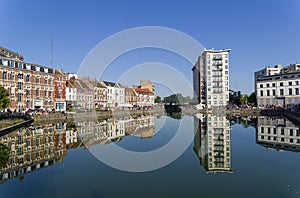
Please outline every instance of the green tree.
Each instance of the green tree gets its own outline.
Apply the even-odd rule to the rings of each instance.
[[[192,100],[190,96],[184,97],[185,96],[181,96],[183,95],[179,93],[175,94],[173,94],[169,96],[165,97],[164,98],[163,102],[166,103],[170,103],[181,104],[188,103],[192,102]]]
[[[257,105],[257,101],[256,94],[254,91],[253,94],[252,92],[248,98],[248,102],[253,105],[256,106]]]
[[[240,98],[240,104],[247,104],[248,102],[248,96],[246,95],[241,95]]]
[[[159,96],[158,95],[155,99],[155,103],[162,103],[161,97]]]
[[[4,109],[8,107],[10,102],[9,95],[8,91],[2,86],[0,86],[0,109]]]
[[[4,167],[8,162],[9,156],[10,151],[9,151],[8,147],[2,144],[0,144],[0,168]]]

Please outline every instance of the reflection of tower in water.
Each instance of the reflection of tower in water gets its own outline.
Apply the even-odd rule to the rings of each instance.
[[[206,172],[232,172],[231,167],[230,139],[230,127],[229,120],[227,120],[225,115],[208,115],[206,116],[199,114],[200,115],[194,118],[194,130],[195,134],[194,143],[194,150],[198,157],[201,165],[205,168]]]

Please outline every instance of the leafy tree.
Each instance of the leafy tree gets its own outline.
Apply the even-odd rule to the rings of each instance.
[[[159,96],[158,95],[155,99],[155,103],[162,103],[161,97]]]
[[[10,151],[9,151],[8,147],[2,144],[0,144],[0,168],[4,167],[8,162],[9,156]]]
[[[256,94],[254,91],[253,94],[252,92],[248,98],[248,102],[251,104],[256,106],[257,105],[257,101]]]
[[[248,96],[246,95],[241,95],[240,98],[240,104],[247,104],[248,102]]]
[[[170,103],[181,104],[188,103],[192,102],[192,100],[190,96],[184,97],[185,96],[181,96],[183,95],[179,93],[177,94],[173,94],[169,96],[165,97],[164,96],[164,101],[162,102],[166,103]]]
[[[4,109],[8,107],[10,102],[9,95],[8,91],[2,86],[0,86],[0,109]]]

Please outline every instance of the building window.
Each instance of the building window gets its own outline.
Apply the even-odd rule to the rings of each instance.
[[[23,79],[23,74],[18,74],[18,78],[19,80]]]
[[[3,72],[3,80],[6,80],[7,78],[7,72]]]
[[[267,83],[266,86],[269,87],[269,83]]]
[[[293,136],[293,129],[290,129],[290,136]]]
[[[281,128],[281,135],[284,135],[284,128]]]
[[[283,86],[283,82],[280,82],[280,86]]]
[[[40,83],[40,78],[38,77],[36,77],[36,83]]]
[[[49,97],[52,97],[52,91],[49,91]]]
[[[292,86],[292,81],[290,81],[289,84],[289,86]]]
[[[260,94],[260,96],[263,96],[263,91],[261,89]]]
[[[289,89],[289,95],[292,95],[292,89]]]
[[[295,88],[295,94],[298,95],[299,95],[299,88]]]
[[[26,82],[30,82],[30,75],[26,75]]]
[[[272,83],[272,87],[275,87],[276,86],[275,83]]]
[[[21,102],[22,100],[22,96],[23,94],[22,93],[18,93],[18,102]]]
[[[26,90],[26,95],[29,96],[30,96],[30,90]]]
[[[23,85],[23,83],[22,82],[18,82],[18,89],[22,89]]]
[[[58,95],[59,100],[60,99],[62,98],[62,94],[60,92]]]
[[[299,81],[295,81],[295,85],[299,85]]]
[[[270,96],[270,90],[267,90],[267,96]]]
[[[282,89],[280,89],[280,96],[283,96],[284,94],[284,90]]]
[[[40,95],[40,91],[38,87],[36,90],[36,96],[39,96]]]
[[[263,88],[263,84],[260,84],[260,88]]]
[[[49,80],[49,84],[52,85],[53,81],[51,77]]]
[[[18,149],[18,155],[22,155],[23,154],[23,150],[20,146]]]
[[[274,90],[272,90],[273,94],[274,97],[276,95],[276,91]]]
[[[13,81],[15,77],[14,73],[11,73],[10,76],[10,80]]]

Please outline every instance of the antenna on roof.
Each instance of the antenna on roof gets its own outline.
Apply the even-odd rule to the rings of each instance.
[[[50,60],[50,66],[53,67],[53,38],[51,38],[51,44],[50,49],[51,47],[50,51],[51,49],[50,54],[51,52],[50,57],[51,55]]]
[[[64,52],[62,55],[62,61],[61,70],[63,70],[64,62]]]

